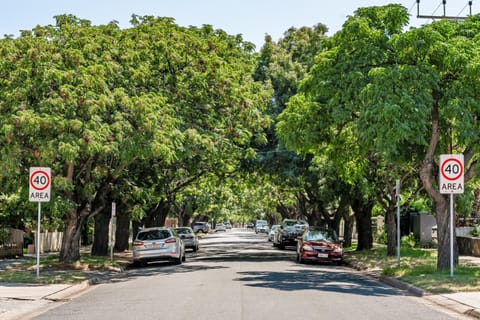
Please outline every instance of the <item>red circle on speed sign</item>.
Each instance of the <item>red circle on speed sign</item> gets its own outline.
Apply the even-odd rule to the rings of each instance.
[[[462,177],[463,173],[463,165],[461,161],[459,159],[455,158],[447,158],[442,164],[441,169],[441,173],[443,177],[447,180],[452,181],[454,181]]]
[[[36,190],[40,191],[44,190],[48,188],[50,184],[50,178],[49,174],[45,171],[41,170],[37,170],[32,173],[30,179],[30,185]]]

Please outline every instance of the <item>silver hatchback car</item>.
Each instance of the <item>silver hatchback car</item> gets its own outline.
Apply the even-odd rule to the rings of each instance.
[[[198,251],[199,247],[199,240],[197,235],[193,232],[192,228],[188,227],[178,227],[174,229],[178,234],[183,241],[186,249],[191,248],[194,252]]]
[[[154,227],[152,228],[147,228],[140,230],[133,244],[133,264],[136,265],[142,264],[143,265],[150,261],[158,261],[167,260],[176,262],[177,264],[181,264],[185,259],[185,247],[183,241],[173,229],[165,227]]]

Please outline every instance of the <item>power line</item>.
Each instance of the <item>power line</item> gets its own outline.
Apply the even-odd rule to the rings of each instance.
[[[456,16],[447,16],[446,13],[446,0],[443,0],[435,10],[432,15],[421,15],[420,12],[420,0],[416,0],[417,6],[417,18],[432,19],[441,19],[460,20],[464,20],[468,18],[468,16],[460,16],[460,15],[465,9],[468,5],[470,8],[470,12],[469,16],[473,15],[472,14],[472,5],[473,1],[468,1],[468,2],[464,9]],[[435,15],[435,13],[443,4],[443,15]]]
[[[410,14],[415,6],[416,5],[416,1],[414,1],[408,12]]]
[[[472,4],[472,1],[468,1],[470,2],[466,4],[463,9],[459,12],[457,16],[460,16],[467,7],[468,6],[470,6],[470,17],[472,14],[471,8]]]

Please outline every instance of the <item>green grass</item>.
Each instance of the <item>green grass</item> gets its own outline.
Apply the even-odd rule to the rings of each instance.
[[[53,255],[46,257],[42,257],[40,260],[39,277],[37,277],[37,259],[27,260],[19,264],[12,265],[3,270],[0,270],[0,282],[25,283],[47,284],[70,283],[78,283],[90,279],[93,271],[117,270],[124,267],[128,264],[128,260],[116,259],[112,262],[109,257],[89,256],[91,255],[82,252],[80,261],[73,264],[66,264],[59,261],[59,255]]]
[[[362,270],[378,270],[381,275],[393,277],[432,293],[446,293],[459,292],[480,291],[480,266],[461,261],[459,265],[454,270],[454,276],[450,277],[450,269],[446,270],[437,270],[437,251],[434,249],[422,249],[418,248],[402,247],[400,253],[400,266],[398,266],[397,256],[387,257],[385,246],[376,246],[371,250],[358,252],[353,248],[346,249],[345,258],[349,263]]]

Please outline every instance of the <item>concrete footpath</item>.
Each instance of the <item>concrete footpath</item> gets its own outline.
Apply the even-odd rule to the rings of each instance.
[[[65,284],[40,285],[32,284],[0,283],[0,320],[7,320],[28,319],[54,306],[59,302],[67,301],[75,296],[80,294],[92,284],[89,280],[81,283],[73,285]]]
[[[0,283],[0,320],[6,320],[29,319],[47,310],[56,306],[56,304],[67,301],[81,294],[91,286],[97,282],[98,278],[93,278],[76,285],[62,284],[44,285],[30,284]],[[429,294],[418,288],[392,278],[374,276],[379,280],[389,285],[406,291],[413,295],[421,297],[431,302],[460,314],[466,315],[476,319],[480,319],[480,292],[468,292],[445,294]],[[480,258],[468,257],[460,257],[470,260],[480,265]],[[2,263],[0,263],[0,270],[2,267]]]

